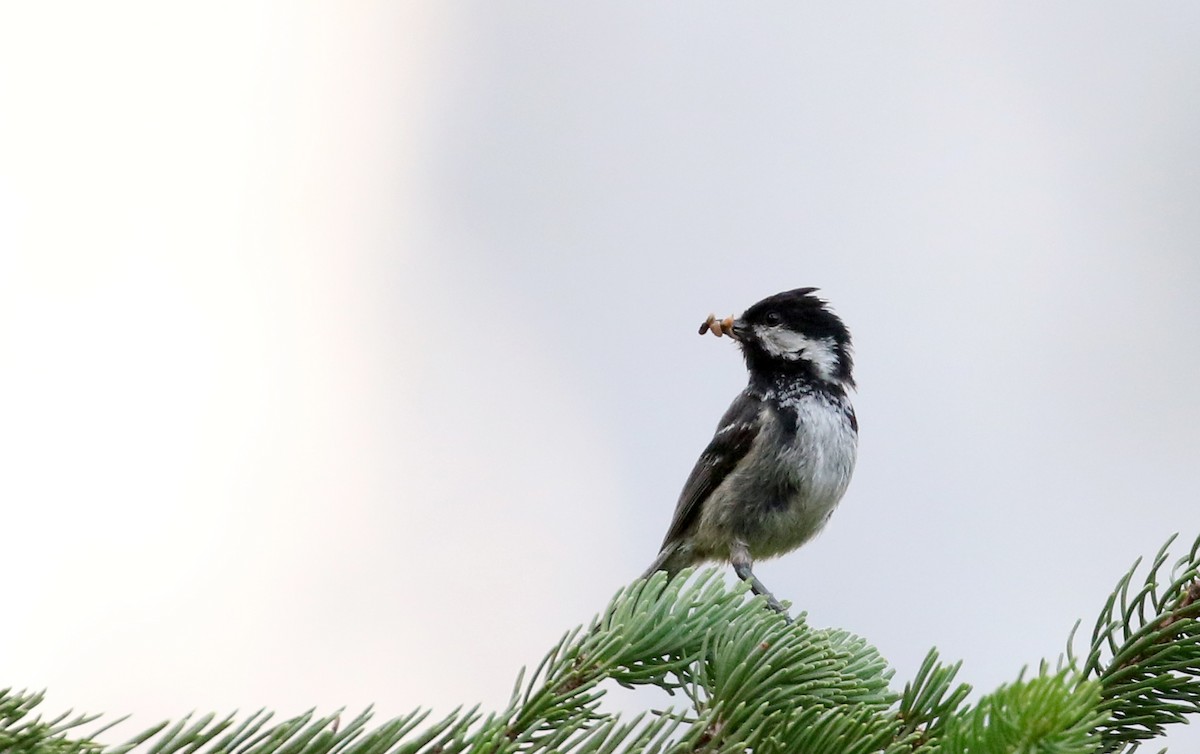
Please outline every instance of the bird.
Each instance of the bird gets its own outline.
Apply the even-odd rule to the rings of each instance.
[[[787,616],[785,608],[753,573],[753,562],[789,553],[809,541],[824,528],[850,483],[857,457],[858,421],[848,393],[855,389],[851,336],[845,324],[816,293],[817,288],[805,287],[774,294],[750,306],[741,316],[718,321],[711,314],[699,331],[729,336],[739,345],[748,369],[748,383],[720,419],[714,435],[687,477],[659,552],[643,579],[663,570],[672,578],[685,568],[708,561],[728,561],[741,579],[774,610]]]

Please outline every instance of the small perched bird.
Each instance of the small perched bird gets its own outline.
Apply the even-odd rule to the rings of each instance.
[[[802,288],[773,295],[751,306],[739,317],[716,321],[712,315],[700,328],[701,333],[727,334],[740,345],[749,370],[749,384],[732,403],[686,481],[659,554],[644,577],[661,570],[672,576],[683,568],[705,561],[728,559],[739,576],[776,611],[785,612],[782,606],[752,572],[753,560],[778,556],[802,546],[823,528],[847,489],[856,461],[857,420],[847,392],[853,388],[851,338],[845,325],[814,292],[816,288]]]

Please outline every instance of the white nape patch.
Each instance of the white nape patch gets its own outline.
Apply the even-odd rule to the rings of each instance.
[[[754,328],[756,337],[767,352],[773,356],[791,360],[805,359],[813,364],[819,377],[828,382],[836,381],[835,375],[841,365],[836,350],[836,341],[831,337],[815,339],[785,327],[758,325]]]

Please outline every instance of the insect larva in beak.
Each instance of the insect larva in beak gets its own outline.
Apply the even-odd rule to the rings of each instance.
[[[710,331],[717,337],[732,333],[734,318],[733,316],[729,316],[722,320],[717,320],[715,314],[710,314],[702,324],[699,329],[699,334],[703,335]]]

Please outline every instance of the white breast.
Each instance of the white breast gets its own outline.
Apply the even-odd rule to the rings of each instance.
[[[798,470],[800,479],[806,481],[810,492],[808,496],[812,504],[821,504],[831,499],[830,508],[842,497],[848,485],[856,461],[857,433],[852,428],[845,407],[823,397],[806,396],[786,405],[797,413],[796,439],[783,456],[783,461]]]

